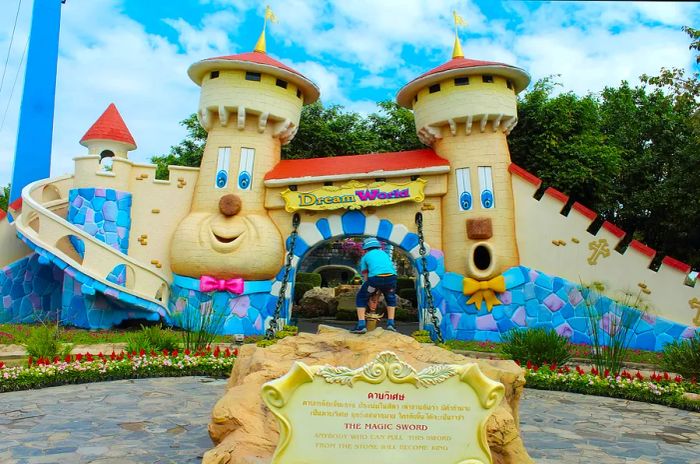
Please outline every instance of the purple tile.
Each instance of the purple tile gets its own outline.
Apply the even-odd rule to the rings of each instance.
[[[548,307],[552,311],[557,311],[562,308],[565,304],[565,302],[555,294],[551,294],[543,300],[544,305]]]
[[[506,291],[498,295],[498,297],[502,304],[506,305],[510,305],[512,302],[512,295],[510,291]]]
[[[568,297],[570,304],[575,307],[576,306],[583,300],[583,297],[580,291],[576,288],[572,288],[569,292]]]
[[[511,318],[512,322],[521,327],[525,327],[526,325],[526,314],[525,307],[523,306],[519,306],[515,311],[512,316]]]
[[[460,321],[463,314],[464,313],[450,313],[449,315],[451,324],[453,329],[453,330],[457,330]]]
[[[484,316],[477,317],[476,326],[478,330],[489,331],[496,331],[498,330],[496,322],[492,314],[488,314]]]

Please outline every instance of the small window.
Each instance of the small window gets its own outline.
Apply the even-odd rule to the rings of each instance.
[[[325,183],[324,181],[324,186],[333,186],[333,182],[331,181],[326,181]]]
[[[210,79],[215,79],[219,77],[219,71],[212,71],[210,74]]]
[[[418,101],[418,95],[417,93],[414,97],[414,103]]]
[[[297,98],[302,98],[302,94],[301,90],[298,89],[296,94],[297,96]]]
[[[507,80],[507,88],[509,89],[513,89],[513,84],[511,80]]]
[[[483,75],[482,78],[483,82],[486,83],[493,83],[493,76],[491,75]]]
[[[229,173],[230,147],[220,147],[218,153],[217,167],[215,183],[215,187],[219,189],[225,188],[228,184]]]
[[[483,209],[491,209],[495,207],[495,204],[493,188],[492,172],[491,167],[482,167],[478,167],[478,174],[481,193],[480,195],[481,205]]]
[[[252,148],[241,148],[241,155],[239,167],[238,182],[238,188],[242,190],[250,190],[252,186],[252,178],[254,162],[255,150]]]
[[[440,91],[440,84],[435,84],[429,87],[429,93],[435,93]]]
[[[246,72],[246,74],[245,79],[251,81],[255,81],[259,82],[261,79],[261,75],[260,73],[252,72]]]
[[[454,85],[457,86],[469,85],[469,77],[459,77],[454,79]]]
[[[277,79],[276,81],[276,85],[279,87],[286,89],[287,89],[288,84],[287,81],[281,80],[282,79]]]
[[[472,209],[472,196],[471,191],[470,168],[459,168],[455,170],[458,193],[458,199],[460,210],[464,211],[468,211]]]

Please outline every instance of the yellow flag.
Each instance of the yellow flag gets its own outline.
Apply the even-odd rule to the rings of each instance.
[[[274,14],[269,5],[267,5],[265,11],[265,19],[270,21],[277,24],[278,20],[277,18]]]
[[[467,22],[455,11],[457,10],[453,10],[453,17],[455,26],[467,26]]]

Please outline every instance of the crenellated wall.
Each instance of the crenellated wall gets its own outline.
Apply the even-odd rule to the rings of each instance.
[[[586,231],[598,215],[581,204],[575,203],[566,217],[560,213],[569,199],[566,195],[552,188],[547,189],[540,200],[533,197],[541,184],[539,179],[515,165],[510,166],[515,201],[515,226],[521,265],[561,277],[577,283],[590,284],[598,281],[605,286],[608,294],[614,298],[623,299],[629,294],[635,299],[639,296],[642,304],[648,305],[651,313],[669,320],[686,325],[700,325],[700,284],[692,287],[685,284],[691,267],[669,257],[665,257],[658,271],[648,268],[656,252],[643,244],[633,240],[622,254],[615,249],[626,233],[607,221],[594,235]]]

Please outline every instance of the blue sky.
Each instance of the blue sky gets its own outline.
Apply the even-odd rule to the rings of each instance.
[[[641,73],[655,74],[663,66],[697,71],[687,37],[679,28],[684,25],[700,27],[700,5],[693,3],[633,2],[500,2],[493,0],[358,0],[348,1],[268,0],[280,23],[268,26],[268,53],[295,68],[320,85],[322,101],[366,114],[375,111],[377,100],[393,99],[400,88],[413,77],[450,59],[453,36],[451,11],[455,8],[470,24],[460,32],[466,57],[506,62],[526,69],[535,80],[557,74],[563,89],[582,94],[627,80],[636,84]],[[137,161],[147,161],[151,156],[165,153],[185,135],[178,122],[196,110],[199,88],[186,77],[187,67],[200,59],[252,50],[260,31],[265,3],[247,0],[70,0],[63,6],[58,73],[52,171],[56,175],[72,171],[72,158],[86,151],[77,141],[111,102],[115,102],[140,147],[130,156]],[[31,20],[32,0],[1,0],[0,5],[0,66],[10,49],[5,81],[0,92],[0,122],[7,108],[7,117],[0,131],[0,186],[10,181],[24,69],[19,67]],[[17,5],[21,5],[13,46],[8,48]],[[11,96],[11,89],[16,75],[19,79]]]

